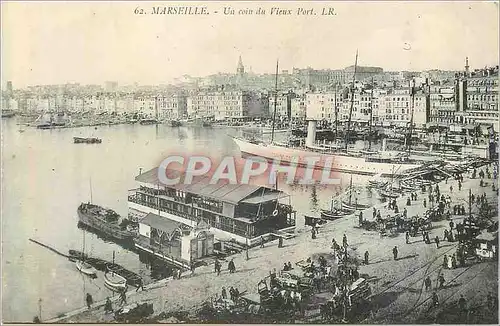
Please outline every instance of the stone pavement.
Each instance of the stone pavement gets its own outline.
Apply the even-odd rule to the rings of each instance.
[[[250,248],[248,262],[244,252],[228,257],[227,261],[234,257],[237,272],[231,275],[227,270],[227,262],[222,262],[223,270],[220,276],[215,275],[213,265],[198,267],[193,275],[188,275],[177,280],[165,280],[148,285],[144,291],[129,291],[127,295],[127,303],[145,301],[153,302],[155,312],[193,311],[209,298],[219,295],[223,286],[227,289],[232,286],[248,293],[256,293],[258,281],[266,277],[273,268],[280,270],[285,262],[295,262],[306,259],[314,254],[330,253],[332,237],[341,244],[343,233],[347,235],[350,248],[361,258],[366,250],[370,253],[369,265],[360,265],[360,274],[367,274],[373,293],[373,311],[368,323],[381,323],[410,322],[428,310],[431,292],[422,292],[424,277],[430,276],[434,287],[439,272],[443,272],[448,286],[437,295],[451,302],[459,297],[458,288],[474,302],[483,297],[477,294],[493,290],[497,296],[498,275],[495,263],[483,263],[469,267],[450,270],[441,270],[442,256],[447,253],[455,253],[457,242],[450,243],[443,241],[438,249],[435,244],[424,244],[421,237],[411,238],[411,244],[405,244],[405,234],[400,234],[395,237],[380,237],[379,232],[367,231],[358,227],[358,214],[329,222],[321,227],[316,239],[311,239],[310,228],[297,230],[295,238],[285,241],[283,248],[278,248],[277,241],[267,243],[265,248]],[[439,183],[441,194],[452,196],[452,204],[464,204],[467,210],[468,189],[472,188],[475,195],[487,194],[488,202],[497,204],[497,197],[491,187],[492,180],[486,180],[487,186],[479,188],[479,179],[467,179],[464,174],[464,181],[462,191],[458,193],[458,182],[450,180]],[[103,307],[104,302],[99,302],[90,310],[83,308],[49,322],[108,322],[113,320],[113,316],[104,314]],[[407,207],[409,216],[418,215],[423,216],[425,209],[422,201],[427,195],[420,192],[417,200],[409,207],[406,206],[407,195],[396,200],[401,211]],[[444,220],[439,222],[433,222],[433,229],[429,232],[432,240],[437,234],[442,240],[444,228],[448,226],[448,221]],[[382,218],[390,214],[385,204],[378,204],[376,209],[381,209]],[[393,246],[398,246],[400,259],[393,261],[392,250]],[[372,219],[372,207],[363,212],[365,218]],[[454,216],[457,223],[464,217]],[[478,212],[475,204],[472,213]],[[112,306],[116,309],[118,303],[114,302]],[[453,192],[448,188],[453,185]]]

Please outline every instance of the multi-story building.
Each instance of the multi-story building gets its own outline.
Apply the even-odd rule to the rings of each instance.
[[[306,109],[306,119],[311,120],[320,120],[335,121],[335,113],[337,98],[340,98],[340,93],[338,97],[336,92],[331,93],[307,93],[305,101]]]
[[[269,116],[269,109],[268,98],[262,94],[249,91],[233,89],[225,89],[220,88],[219,90],[204,90],[192,92],[187,99],[187,114],[191,117],[213,117],[217,120],[222,120],[228,118],[257,117],[262,117]]]
[[[429,95],[430,104],[429,117],[429,122],[434,123],[438,125],[447,126],[454,123],[455,119],[456,105],[455,96],[455,92],[453,87],[439,86],[431,87],[431,91]]]
[[[459,100],[457,104],[456,122],[464,124],[472,124],[480,127],[485,135],[489,126],[493,125],[495,130],[499,130],[498,82],[498,66],[476,70],[472,72],[469,72],[468,60],[466,60],[466,72],[457,76],[457,96]]]
[[[351,122],[364,123],[369,123],[372,107],[372,105],[375,100],[372,96],[372,90],[364,90],[363,89],[354,92],[354,101],[351,103],[353,93],[349,92],[344,93],[343,99],[340,111],[339,121],[349,121],[349,114],[352,104]]]
[[[413,124],[417,126],[424,126],[428,121],[430,115],[429,111],[429,97],[426,91],[421,91],[415,90],[414,93],[413,100],[411,95],[412,89],[408,87],[406,88],[392,89],[388,90],[387,94],[380,94],[378,101],[378,111],[376,115],[379,121],[384,125],[406,126],[412,119],[412,107],[413,109]]]
[[[181,119],[187,115],[187,96],[184,94],[172,94],[168,95],[163,95],[158,97],[159,115],[160,119],[164,119],[168,120],[173,119]]]
[[[300,121],[304,121],[306,118],[306,95],[304,94],[299,96],[292,99],[291,100],[291,120],[299,122]]]
[[[287,118],[287,119],[291,117],[291,106],[292,100],[295,96],[295,94],[291,92],[281,92],[276,97],[273,91],[269,96],[269,116],[273,117],[274,113],[274,104],[277,97],[276,108],[276,119],[283,119]]]

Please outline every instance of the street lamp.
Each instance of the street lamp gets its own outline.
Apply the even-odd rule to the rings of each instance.
[[[246,240],[246,260],[249,260],[248,244],[248,232],[247,230],[245,234]]]

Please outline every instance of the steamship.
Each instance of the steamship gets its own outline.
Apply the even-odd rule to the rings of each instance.
[[[306,157],[321,157],[321,161],[314,166],[319,169],[327,168],[337,172],[350,173],[364,175],[375,175],[380,174],[384,177],[394,177],[403,175],[407,173],[411,170],[420,167],[422,162],[410,160],[406,153],[382,151],[379,153],[373,154],[361,151],[356,153],[354,152],[333,152],[327,148],[316,146],[310,144],[303,147],[291,147],[284,145],[275,143],[253,142],[240,138],[233,138],[240,150],[243,157],[256,156],[264,158],[270,161],[275,159],[279,159],[281,163],[305,167],[307,164]],[[330,166],[324,164],[333,158],[333,164]]]

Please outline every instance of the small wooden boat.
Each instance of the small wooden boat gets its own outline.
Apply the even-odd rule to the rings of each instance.
[[[171,120],[171,127],[178,127],[182,126],[182,123],[180,121],[176,120]]]
[[[76,264],[76,268],[82,273],[89,276],[94,276],[96,277],[97,270],[91,265],[88,263],[82,260],[77,260],[75,266]]]
[[[114,290],[118,290],[118,291],[126,289],[127,285],[127,281],[125,278],[118,274],[114,272],[107,272],[104,277],[104,281],[105,285]]]
[[[333,210],[321,210],[321,218],[328,219],[333,220],[331,219],[336,219],[344,217],[350,215],[356,211],[354,210],[346,210],[342,209],[342,210],[335,209]]]
[[[362,210],[367,209],[371,207],[371,205],[362,204],[356,203],[349,203],[345,201],[342,201],[342,208],[348,210]]]
[[[82,143],[93,144],[98,143],[102,143],[102,140],[98,138],[88,138],[74,137],[74,143],[77,144]]]
[[[392,189],[379,189],[379,193],[382,197],[393,198],[398,198],[401,194],[401,192],[398,192]]]

